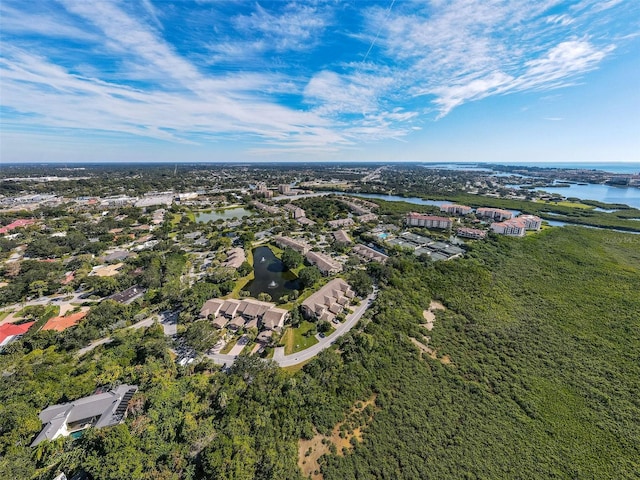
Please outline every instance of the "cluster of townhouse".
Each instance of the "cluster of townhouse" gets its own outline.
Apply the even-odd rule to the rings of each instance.
[[[261,330],[257,340],[266,340],[272,336],[274,331],[281,332],[289,311],[276,307],[274,303],[261,301],[249,298],[240,300],[215,298],[206,301],[200,312],[200,317],[213,319],[213,326],[219,329],[226,328],[233,330],[256,328]]]
[[[236,269],[240,267],[246,260],[245,250],[241,247],[236,247],[230,249],[227,253],[227,258],[223,265],[224,267]]]
[[[384,263],[388,260],[388,256],[374,249],[362,244],[358,244],[353,247],[352,251],[360,257],[366,260],[375,261],[380,263]]]
[[[301,224],[310,226],[315,225],[315,222],[306,217],[306,213],[305,210],[293,204],[289,203],[283,206],[283,209],[289,213],[291,217]]]
[[[332,321],[347,308],[351,300],[355,297],[355,293],[349,284],[341,278],[337,278],[330,281],[319,290],[307,298],[301,305],[303,315],[309,318],[314,318],[323,321]]]
[[[302,254],[309,263],[318,267],[318,268],[323,275],[331,275],[336,274],[343,270],[342,264],[334,259],[330,256],[319,252],[311,251],[311,246],[304,241],[284,236],[274,236],[274,241],[280,248],[290,248]]]

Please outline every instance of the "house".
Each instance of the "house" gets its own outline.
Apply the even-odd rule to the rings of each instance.
[[[405,221],[407,225],[412,226],[416,226],[420,227],[431,228],[446,229],[451,228],[452,222],[450,218],[430,215],[426,215],[414,212],[411,212],[407,214]]]
[[[340,272],[343,268],[342,264],[332,258],[328,255],[317,252],[309,251],[305,256],[308,262],[312,264],[317,266],[320,271],[323,275],[330,275],[335,274]]]
[[[12,230],[29,226],[35,224],[35,219],[18,219],[7,225],[0,228],[0,234],[5,234]]]
[[[6,323],[6,324],[0,325],[0,349],[5,346],[16,340],[27,332],[35,322],[28,322],[17,325],[17,324]]]
[[[329,282],[319,290],[310,296],[303,302],[301,306],[303,314],[308,318],[315,318],[330,321],[343,311],[344,307],[348,304],[348,300],[354,298],[355,294],[348,283],[339,277]]]
[[[127,259],[131,254],[131,253],[122,250],[120,251],[115,251],[109,254],[104,257],[104,261],[108,263],[114,263],[121,262]]]
[[[440,207],[440,211],[446,213],[454,215],[458,215],[462,216],[470,214],[472,212],[472,208],[468,206],[464,205],[449,204],[445,204]]]
[[[101,392],[63,404],[49,406],[38,415],[44,426],[42,430],[31,444],[32,448],[45,440],[51,441],[61,436],[67,436],[91,427],[100,428],[119,424],[124,420],[129,402],[137,390],[137,386],[124,384],[113,390],[105,392]]]
[[[66,329],[76,325],[87,315],[88,311],[81,311],[65,316],[60,316],[51,318],[46,322],[42,328],[43,331],[52,330],[60,332]]]
[[[232,330],[239,330],[239,329],[244,327],[245,325],[245,319],[240,316],[238,316],[234,318],[227,324],[227,328],[231,329]]]
[[[376,261],[380,263],[384,263],[388,260],[388,256],[362,244],[358,244],[353,247],[353,252],[364,259],[369,260]]]
[[[106,300],[112,300],[124,304],[129,304],[138,299],[142,297],[147,290],[137,285],[129,288],[121,292],[116,293],[110,296],[106,297]]]

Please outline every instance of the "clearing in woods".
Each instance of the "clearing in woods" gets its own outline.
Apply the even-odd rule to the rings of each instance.
[[[325,436],[318,432],[311,440],[299,439],[298,463],[304,477],[314,480],[322,480],[323,476],[320,472],[319,460],[322,455],[330,453],[331,445],[335,446],[335,452],[339,455],[343,455],[352,448],[352,441],[362,441],[362,428],[372,420],[375,404],[376,395],[374,394],[371,398],[352,407],[351,411],[346,420],[337,424],[333,429],[330,436]],[[367,410],[369,406],[373,407]]]

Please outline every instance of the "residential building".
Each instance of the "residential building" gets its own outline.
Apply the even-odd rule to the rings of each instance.
[[[258,209],[274,215],[276,215],[280,213],[280,209],[278,207],[267,205],[261,202],[257,201],[253,201],[249,203]]]
[[[479,229],[470,228],[466,227],[462,227],[457,229],[457,235],[460,237],[474,239],[484,239],[486,236],[486,231]]]
[[[303,302],[301,306],[303,314],[308,318],[316,318],[320,320],[332,321],[337,315],[341,313],[344,309],[355,296],[354,292],[346,281],[340,278],[336,278],[329,282],[319,290],[310,296]]]
[[[274,241],[278,247],[284,248],[288,247],[304,255],[309,251],[311,247],[306,242],[288,237],[284,236],[275,236]]]
[[[477,216],[487,218],[498,221],[501,221],[510,219],[514,216],[511,211],[497,208],[491,208],[481,207],[476,210]]]
[[[431,228],[446,229],[451,228],[452,222],[450,218],[422,214],[414,212],[407,213],[406,220],[405,220],[407,225],[420,227]]]
[[[512,219],[501,222],[495,222],[491,224],[491,228],[495,233],[503,235],[521,237],[525,235],[526,229],[525,222],[521,220],[516,218],[517,219]]]
[[[67,436],[90,427],[98,428],[115,425],[122,422],[125,418],[129,402],[139,387],[132,385],[121,385],[114,390],[96,393],[90,396],[78,399],[67,403],[49,406],[38,415],[44,426],[42,430],[31,444],[32,448],[45,440],[51,441],[61,436]]]
[[[6,346],[12,342],[16,340],[27,332],[35,322],[29,322],[16,325],[18,324],[7,323],[0,326],[0,349]]]
[[[360,215],[356,217],[356,220],[360,223],[364,223],[373,222],[378,220],[378,215],[377,215],[373,213],[368,213],[366,214]]]
[[[333,233],[334,238],[336,243],[341,244],[351,244],[352,240],[351,239],[346,231],[341,229],[334,232]]]
[[[325,254],[317,252],[310,251],[306,253],[305,257],[309,263],[318,267],[318,268],[323,275],[332,275],[340,272],[343,268],[342,264],[329,256]]]
[[[291,193],[291,189],[290,185],[286,184],[282,184],[278,186],[278,190],[281,194],[286,195],[290,195]]]
[[[88,311],[81,311],[66,316],[62,316],[54,317],[50,319],[46,322],[42,328],[43,331],[52,330],[60,332],[66,329],[76,325],[87,315]]]
[[[112,300],[124,304],[129,304],[138,299],[142,297],[147,290],[137,285],[135,285],[121,292],[116,293],[110,296],[106,297],[106,300]]]
[[[472,212],[472,208],[468,206],[463,205],[449,204],[445,204],[440,207],[440,211],[454,215],[460,215],[462,216],[470,214]]]
[[[524,221],[526,230],[533,230],[537,231],[541,229],[542,221],[540,217],[532,215],[520,215],[518,218]]]
[[[236,269],[240,267],[246,260],[246,256],[243,247],[236,247],[229,250],[227,254],[227,260],[223,264],[224,267]]]
[[[388,256],[369,247],[362,244],[358,244],[353,247],[353,252],[362,258],[369,260],[376,261],[380,263],[384,263],[388,260]]]
[[[220,310],[225,302],[224,300],[215,298],[216,299],[211,299],[207,300],[203,306],[200,311],[200,316],[206,318],[210,316],[214,317],[218,317]]]
[[[343,218],[345,219],[340,219],[328,221],[327,224],[332,228],[346,227],[351,226],[355,224],[354,220],[351,218]]]
[[[0,228],[0,234],[5,234],[17,228],[23,228],[34,224],[36,219],[18,219],[7,225]]]

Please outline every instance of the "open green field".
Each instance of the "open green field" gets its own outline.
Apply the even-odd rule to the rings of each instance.
[[[281,341],[285,346],[285,355],[289,355],[305,349],[317,343],[318,341],[314,335],[305,336],[304,334],[316,327],[315,323],[303,321],[298,328],[288,328],[284,334]]]

